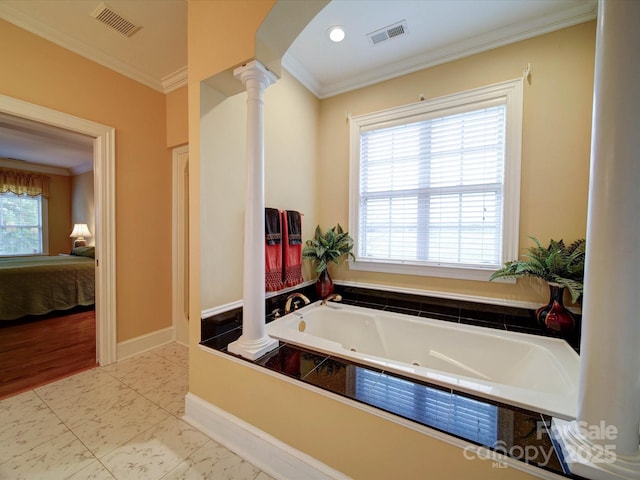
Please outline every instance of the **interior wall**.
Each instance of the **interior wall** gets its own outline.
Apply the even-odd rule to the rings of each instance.
[[[82,223],[86,223],[92,236],[85,238],[87,245],[95,245],[95,217],[94,194],[94,175],[92,170],[81,174],[75,175],[71,177],[71,224]],[[74,239],[69,239],[72,245]]]
[[[117,341],[120,342],[171,326],[171,154],[166,145],[166,110],[165,95],[4,21],[0,20],[0,59],[4,65],[11,65],[11,74],[0,76],[0,93],[29,102],[116,128],[116,225]]]
[[[166,118],[167,140],[167,148],[173,148],[188,143],[188,90],[186,85],[166,94]]]
[[[202,232],[201,264],[202,268],[201,295],[202,309],[209,308],[239,299],[242,294],[242,276],[244,189],[245,155],[244,130],[237,127],[246,123],[246,113],[243,107],[246,103],[246,96],[240,94],[226,99],[212,109],[207,111],[206,107],[218,94],[204,84],[201,89],[202,109],[201,128],[206,134],[201,137],[201,159],[200,178],[202,191],[201,214],[200,220]]]
[[[237,299],[237,287],[221,294],[214,291],[215,280],[207,279],[207,287],[202,288],[201,275],[202,250],[217,248],[208,240],[201,241],[201,222],[210,216],[203,213],[200,206],[206,202],[201,201],[201,168],[206,168],[206,159],[202,164],[200,156],[201,141],[206,142],[209,135],[201,135],[201,116],[206,117],[220,100],[220,95],[210,90],[204,82],[219,73],[228,73],[229,69],[253,57],[255,51],[253,37],[275,0],[262,0],[258,2],[247,0],[212,2],[198,2],[190,0],[188,4],[188,108],[189,142],[189,227],[189,286],[189,319],[199,319],[204,308],[201,299],[201,291],[207,289],[212,291],[211,296],[205,300],[208,305]],[[200,336],[199,322],[191,321],[190,326],[190,345],[197,344]],[[225,49],[212,49],[210,45],[224,45]],[[220,275],[225,275],[225,271],[215,266]],[[226,18],[236,19],[232,24],[225,22]],[[206,195],[207,186],[202,186],[202,195]],[[196,349],[191,348],[190,355],[197,355]],[[234,42],[228,41],[233,36]]]
[[[283,69],[279,80],[265,91],[265,198],[266,206],[283,210],[296,210],[302,212],[302,239],[312,237],[318,219],[317,206],[318,202],[317,184],[316,180],[319,168],[318,153],[318,134],[320,114],[320,101],[286,71]],[[303,263],[303,275],[306,279],[310,278],[310,269]]]
[[[69,176],[49,174],[45,174],[50,178],[50,195],[48,201],[48,225],[49,247],[49,255],[57,255],[61,253],[68,253],[70,250],[71,216],[71,181]]]
[[[421,94],[428,99],[521,77],[526,64],[531,64],[531,78],[524,85],[521,192],[519,243],[522,250],[532,245],[529,236],[536,236],[543,244],[551,239],[572,241],[585,236],[586,222],[595,46],[595,20],[449,63],[323,100],[321,106],[319,141],[322,167],[318,171],[320,221],[323,225],[330,226],[338,222],[348,227],[349,209],[349,126],[345,119],[345,111],[354,116],[417,102]],[[395,286],[420,290],[439,291],[538,303],[548,298],[548,290],[543,282],[530,279],[519,280],[517,284],[457,280],[359,271],[342,268],[332,270],[334,278],[365,283]]]
[[[246,93],[238,94],[216,104],[219,93],[204,83],[201,90],[202,114],[200,126],[205,133],[200,139],[201,153],[200,181],[202,190],[201,217],[202,246],[201,253],[201,302],[203,310],[241,299],[242,293],[244,208],[246,161]],[[303,239],[312,236],[316,223],[316,196],[315,179],[319,101],[285,71],[283,77],[265,90],[265,206],[282,210],[296,210],[303,213]]]
[[[213,355],[198,348],[200,333],[200,322],[190,322],[190,348],[189,391],[260,429],[354,478],[382,479],[389,478],[421,478],[425,477],[470,479],[481,478],[530,478],[527,474],[511,469],[493,469],[490,462],[481,460],[465,461],[461,449],[357,409],[340,401],[320,395],[230,360]],[[216,133],[201,127],[201,114],[206,124],[208,112],[217,107],[203,108],[207,95],[215,97],[201,82],[250,58],[254,51],[255,35],[261,20],[273,5],[273,1],[204,2],[189,0],[189,87],[190,209],[192,219],[201,219],[209,184],[201,178],[208,167],[206,163],[213,160],[222,162],[223,155],[208,150],[207,137]],[[190,285],[201,285],[200,280],[211,274],[200,258],[205,250],[227,248],[226,224],[218,226],[219,235],[200,235],[208,229],[196,220],[190,223]],[[288,159],[279,164],[269,164],[267,175],[278,180],[269,180],[270,188],[281,189],[291,183],[302,188],[306,185],[322,185],[315,177],[324,165],[320,161],[300,179],[291,174],[291,164]],[[223,178],[230,184],[241,185],[241,168],[233,163],[236,158],[224,158],[230,168]],[[198,319],[202,306],[200,289],[192,288],[190,292],[190,317]],[[297,129],[281,124],[277,128],[282,143],[295,142]],[[305,24],[309,19],[299,16],[287,16],[286,2],[281,2],[281,21]],[[244,129],[239,113],[235,111],[228,121],[234,123],[236,133]],[[217,267],[217,276],[234,278],[242,274]],[[219,105],[224,110],[236,101],[243,112],[247,107],[233,97]],[[318,218],[320,193],[313,192],[317,203],[309,217]],[[230,292],[213,300],[219,302],[236,299],[236,295]],[[223,43],[230,48],[220,51],[209,47]],[[221,209],[228,208],[230,201],[216,206]],[[277,83],[267,89],[267,94],[277,87]],[[312,226],[305,213],[305,225]]]

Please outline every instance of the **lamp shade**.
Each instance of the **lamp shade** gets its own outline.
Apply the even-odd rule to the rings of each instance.
[[[77,224],[74,224],[74,227],[72,232],[69,237],[74,237],[79,238],[88,237],[92,236],[88,228],[87,224],[81,223]]]

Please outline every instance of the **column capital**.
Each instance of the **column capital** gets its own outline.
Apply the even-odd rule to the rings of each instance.
[[[248,88],[248,82],[255,81],[259,82],[262,91],[278,80],[277,76],[266,68],[262,63],[257,60],[253,60],[233,70],[234,76],[240,80]]]

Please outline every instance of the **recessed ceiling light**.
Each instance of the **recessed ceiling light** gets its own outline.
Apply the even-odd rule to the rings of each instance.
[[[343,41],[345,37],[345,32],[342,26],[333,26],[329,28],[328,33],[330,40],[337,43]]]

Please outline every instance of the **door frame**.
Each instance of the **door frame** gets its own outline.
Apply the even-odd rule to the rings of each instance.
[[[89,136],[93,138],[94,194],[95,212],[96,309],[96,359],[100,365],[107,365],[116,361],[116,245],[115,198],[115,128],[7,96],[0,94],[0,112],[46,124]]]
[[[184,229],[188,229],[188,217],[181,216],[188,204],[187,192],[185,192],[184,169],[188,167],[189,147],[185,145],[173,149],[172,154],[172,262],[172,282],[173,300],[172,304],[174,340],[184,344],[188,346],[188,327],[185,334],[184,324],[188,321],[188,295],[184,295],[188,287],[188,282],[185,274],[188,268],[188,263],[185,259],[185,253],[188,249],[188,245],[184,238]]]

